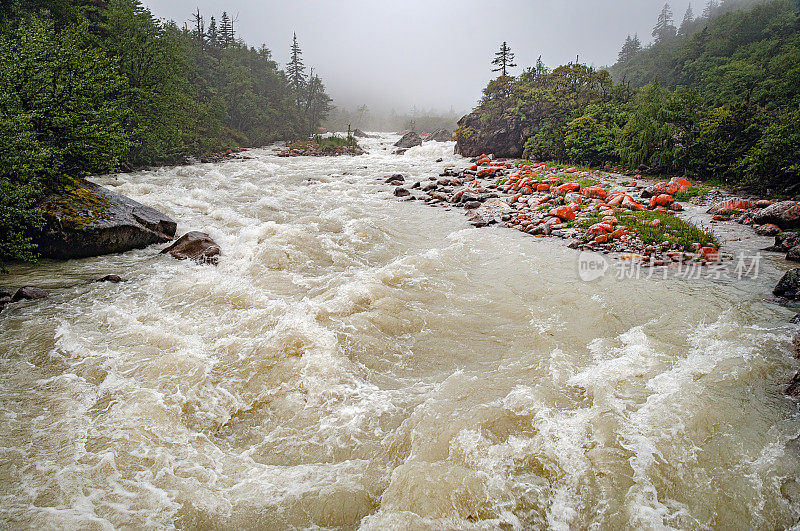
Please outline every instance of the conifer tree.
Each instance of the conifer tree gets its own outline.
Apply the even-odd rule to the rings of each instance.
[[[198,45],[201,49],[203,48],[206,40],[206,36],[204,24],[204,20],[198,8],[196,12],[192,15],[194,20],[194,28],[192,32],[195,38]]]
[[[296,32],[293,35],[293,43],[291,47],[291,55],[289,63],[287,65],[287,74],[289,78],[289,83],[292,90],[295,95],[295,99],[296,107],[300,110],[303,90],[306,84],[305,66],[302,61],[302,51],[297,41]]]
[[[675,37],[677,30],[674,23],[673,13],[669,4],[667,2],[662,9],[659,15],[657,23],[653,30],[652,35],[657,43],[663,42]]]
[[[706,19],[710,19],[714,17],[719,6],[718,0],[709,0],[707,3],[702,15],[702,17]]]
[[[691,25],[694,20],[694,14],[690,3],[688,7],[678,31],[678,35],[684,36],[688,35]]]
[[[212,16],[209,24],[208,29],[206,34],[208,43],[212,46],[216,47],[219,43],[219,36],[216,22],[215,17]]]
[[[227,12],[223,12],[220,23],[219,34],[220,42],[223,47],[227,48],[234,42],[235,38],[233,23]]]
[[[628,35],[618,55],[618,63],[622,64],[631,60],[641,49],[641,43],[637,34],[633,38],[629,35]]]
[[[513,63],[514,59],[514,54],[512,53],[510,48],[504,40],[499,51],[495,54],[495,58],[492,62],[492,64],[498,66],[491,71],[496,72],[500,72],[503,77],[507,76],[508,69],[518,66]]]

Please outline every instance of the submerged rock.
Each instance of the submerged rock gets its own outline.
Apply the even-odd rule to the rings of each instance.
[[[26,286],[17,290],[12,299],[12,302],[17,302],[23,300],[37,300],[46,298],[49,296],[48,292],[40,288],[35,287],[31,286]]]
[[[110,274],[94,280],[95,283],[106,282],[117,283],[124,282],[124,279],[123,279],[117,275],[111,274]]]
[[[89,257],[124,252],[157,243],[163,243],[173,240],[177,223],[164,214],[127,197],[85,180],[81,180],[43,198],[38,206],[45,212],[46,227],[35,239],[42,257],[63,259]]]
[[[773,291],[774,295],[794,300],[800,299],[800,268],[793,268],[785,273],[776,286]]]
[[[412,132],[408,132],[402,136],[400,140],[393,145],[396,147],[406,149],[413,147],[422,145],[422,140],[420,136],[416,133]]]
[[[197,231],[192,231],[183,235],[171,245],[161,251],[162,254],[168,253],[173,257],[180,260],[184,260],[189,259],[199,263],[217,264],[218,257],[221,253],[220,247],[205,233]]]
[[[797,372],[790,382],[788,386],[784,392],[788,396],[795,398],[800,398],[800,372]]]

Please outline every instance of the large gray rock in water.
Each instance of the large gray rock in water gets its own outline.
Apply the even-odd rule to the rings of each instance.
[[[422,139],[417,133],[409,132],[404,134],[398,142],[393,145],[397,147],[406,149],[417,146],[422,145]]]
[[[430,135],[425,139],[426,143],[428,141],[447,142],[452,140],[453,133],[449,131],[444,129],[439,129]]]
[[[207,263],[216,265],[218,261],[218,257],[221,253],[220,247],[205,233],[197,231],[191,231],[181,237],[171,245],[161,251],[162,254],[168,253],[175,258],[181,260],[189,259],[199,263]]]
[[[793,201],[782,201],[759,210],[753,213],[754,222],[758,224],[764,224],[768,223],[775,224],[783,230],[800,227],[800,207]]]
[[[765,249],[766,251],[781,252],[785,252],[790,250],[794,247],[800,245],[800,234],[793,232],[783,232],[775,236],[775,244]]]
[[[24,286],[26,287],[19,288],[12,298],[12,301],[15,302],[23,300],[37,300],[46,298],[50,295],[46,291],[40,288],[29,286]]]
[[[800,299],[800,268],[793,268],[785,273],[776,286],[773,291],[774,295],[794,300]]]
[[[80,180],[74,185],[69,185],[59,192],[48,195],[38,206],[45,212],[46,228],[35,238],[42,257],[63,259],[89,257],[122,252],[172,240],[178,225],[164,214],[127,197],[85,180]]]

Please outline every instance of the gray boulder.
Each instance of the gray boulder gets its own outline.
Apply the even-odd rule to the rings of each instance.
[[[784,230],[794,228],[800,227],[800,207],[793,201],[781,201],[759,210],[753,213],[753,219],[756,224],[765,224],[769,223],[774,224]]]
[[[774,295],[792,300],[796,300],[800,299],[800,268],[793,268],[785,273],[776,286],[773,291]]]
[[[453,134],[449,131],[445,129],[439,129],[427,137],[425,141],[447,142],[452,140]]]
[[[406,149],[417,146],[422,145],[422,139],[417,133],[409,132],[404,134],[398,142],[393,145],[402,149]]]
[[[37,300],[46,298],[50,295],[45,290],[38,288],[30,286],[24,286],[26,287],[19,288],[12,298],[12,302],[17,302],[23,300]]]
[[[173,257],[179,260],[192,260],[198,263],[203,263],[216,265],[218,261],[218,257],[221,253],[220,247],[205,233],[197,231],[192,231],[183,235],[171,245],[161,251],[162,254],[168,253]]]
[[[65,259],[88,257],[122,252],[172,240],[177,227],[176,222],[164,214],[127,197],[85,180],[80,180],[75,184],[64,187],[61,191],[48,195],[37,205],[45,212],[46,224],[44,230],[35,238],[41,257]]]

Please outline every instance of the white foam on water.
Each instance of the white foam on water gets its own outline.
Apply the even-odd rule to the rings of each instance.
[[[604,278],[588,285],[577,278],[574,252],[557,243],[498,228],[472,229],[459,212],[397,201],[382,180],[393,173],[404,173],[407,185],[465,161],[453,154],[453,143],[430,142],[393,156],[395,134],[361,141],[371,153],[359,157],[283,159],[270,148],[249,151],[252,160],[162,169],[97,180],[177,218],[180,231],[205,230],[223,247],[219,267],[198,266],[158,254],[159,246],[115,256],[14,268],[4,283],[46,285],[51,299],[12,306],[0,315],[0,516],[6,527],[85,528],[357,528],[371,529],[618,528],[767,528],[792,526],[800,515],[797,406],[780,393],[797,365],[789,354],[788,310],[762,302],[770,278],[733,284]],[[129,281],[115,285],[85,282],[113,271]]]

